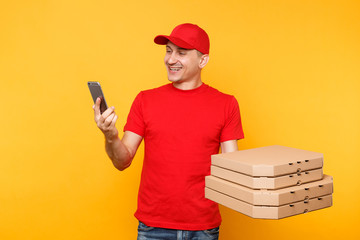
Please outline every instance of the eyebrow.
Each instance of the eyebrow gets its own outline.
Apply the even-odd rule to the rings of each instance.
[[[186,50],[186,51],[191,49],[180,48],[182,47],[176,47],[177,50]],[[169,45],[168,45],[165,46],[169,48],[172,49]]]

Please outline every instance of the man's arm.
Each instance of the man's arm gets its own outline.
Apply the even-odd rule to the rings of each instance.
[[[231,140],[223,142],[221,144],[221,152],[224,153],[238,151],[238,149],[237,140]]]
[[[103,133],[105,137],[105,148],[107,153],[109,157],[112,161],[114,166],[121,171],[125,169],[131,165],[131,163],[142,140],[142,136],[139,135],[132,132],[126,131],[122,139],[118,138],[118,131],[115,125],[117,118],[118,118],[114,111],[114,107],[108,108],[102,115],[100,112],[100,103],[101,101],[99,97],[93,107],[94,111],[95,121],[98,127]]]
[[[105,138],[105,148],[107,153],[113,164],[118,170],[122,171],[129,167],[136,153],[138,147],[142,141],[142,137],[139,135],[129,131],[126,131],[124,134],[122,140],[118,137],[112,140]]]

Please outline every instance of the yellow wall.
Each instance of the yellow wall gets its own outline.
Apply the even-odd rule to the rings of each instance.
[[[360,138],[360,1],[243,1],[228,0],[218,1],[195,0],[173,1],[150,1],[20,0],[0,2],[0,92],[1,102],[0,133],[0,239],[135,239],[137,222],[134,216],[143,152],[141,147],[131,168],[121,173],[115,170],[105,154],[102,135],[93,122],[92,101],[85,82],[90,80],[101,82],[109,105],[114,105],[119,116],[117,127],[122,129],[132,101],[139,91],[167,83],[163,60],[165,49],[152,43],[155,34],[168,34],[175,25],[185,22],[197,23],[209,32],[211,40],[211,60],[204,72],[204,81],[214,87],[236,96],[240,105],[246,138],[238,143],[241,149],[277,144],[325,153],[324,173],[334,176],[334,205],[330,208],[280,220],[256,220],[221,206],[223,219],[221,240],[246,239],[312,239],[318,238],[337,239],[359,239],[360,189],[359,172]]]

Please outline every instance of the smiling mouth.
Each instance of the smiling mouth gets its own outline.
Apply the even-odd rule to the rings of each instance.
[[[169,70],[172,72],[177,72],[181,70],[183,68],[181,67],[170,67],[169,65]]]

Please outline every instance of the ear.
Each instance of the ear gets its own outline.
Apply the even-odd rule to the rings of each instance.
[[[209,60],[209,55],[207,54],[203,54],[200,59],[199,66],[200,69],[204,68],[208,62]]]

